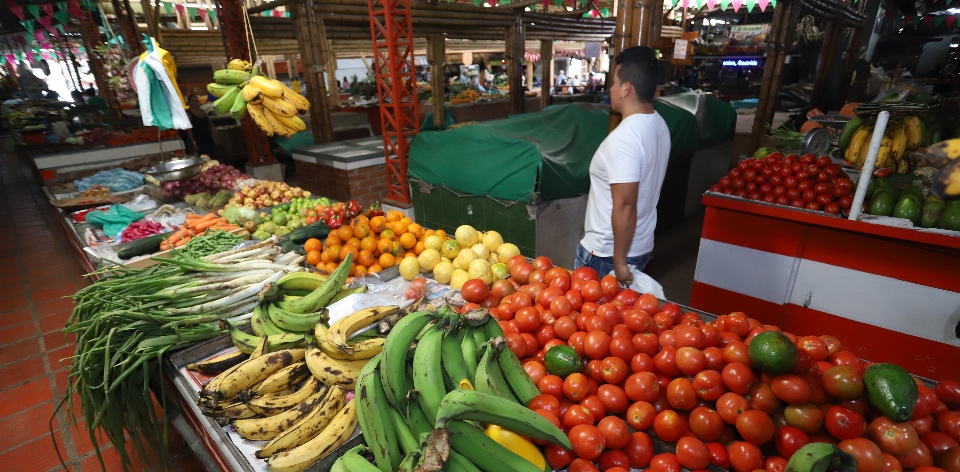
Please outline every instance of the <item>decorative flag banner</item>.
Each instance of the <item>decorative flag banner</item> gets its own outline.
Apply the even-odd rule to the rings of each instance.
[[[36,31],[33,35],[37,42],[38,43],[44,48],[49,48],[49,45],[44,34],[42,30],[40,31]]]
[[[672,0],[672,7],[675,8],[679,2],[679,0]]]
[[[67,23],[68,17],[68,13],[66,9],[66,5],[64,4],[63,8],[56,11],[53,15],[57,22],[63,24]]]
[[[6,54],[6,59],[10,64],[15,66],[16,64],[16,62],[14,54],[8,54],[10,53]]]
[[[26,53],[26,60],[29,62],[33,62],[34,60],[34,53],[29,51],[27,52]]]
[[[769,0],[758,0],[758,4],[761,10],[761,12],[765,11],[766,8],[769,4]]]
[[[715,7],[717,3],[717,0],[706,0],[706,3],[709,10],[713,10]]]
[[[738,11],[741,7],[743,3],[742,0],[731,0],[731,3],[734,11]]]
[[[38,19],[38,20],[41,25],[46,29],[52,32],[53,34],[56,30],[52,27],[52,21],[51,17],[47,16],[43,16]]]
[[[64,26],[61,24],[56,24],[55,26],[56,30],[58,30],[60,34],[66,34],[65,31]]]
[[[206,22],[209,16],[208,12],[209,11],[205,9],[201,9],[200,11],[199,9],[199,16],[201,20],[201,21]]]
[[[933,22],[933,17],[931,16],[924,16],[921,21],[922,25],[926,27],[931,25]]]
[[[193,7],[188,7],[187,9],[188,17],[191,19],[197,16],[198,15],[197,8]]]
[[[917,26],[920,22],[922,19],[923,18],[917,15],[914,15],[911,20],[910,22],[911,26]]]
[[[8,0],[8,5],[11,11],[21,20],[25,19],[24,18],[23,10],[23,6],[12,4],[12,0]]]
[[[946,16],[945,21],[948,28],[952,27],[953,25],[957,20],[957,16],[948,15],[950,16]]]
[[[50,57],[49,53],[48,53],[44,51],[44,52],[41,53],[41,57],[45,60],[49,60],[50,58]]]
[[[39,19],[40,15],[40,6],[35,4],[29,4],[25,6],[26,10],[33,16],[38,19]]]
[[[945,19],[942,15],[937,15],[933,20],[933,26],[934,28],[938,28],[943,23]]]
[[[688,8],[689,4],[689,0],[682,0],[682,9],[685,10]]]
[[[721,11],[722,11],[726,10],[729,6],[731,2],[731,0],[720,0],[720,7]]]
[[[215,24],[217,20],[217,10],[214,9],[209,11],[209,15],[211,19]]]
[[[77,18],[81,18],[82,12],[79,4],[79,0],[72,0],[67,3],[67,10],[70,16]]]
[[[28,34],[32,36],[34,34],[35,26],[34,20],[30,19],[27,19],[21,22],[21,23],[26,30],[27,30]]]
[[[173,14],[174,8],[174,4],[172,3],[163,3],[164,10],[168,15]]]
[[[41,6],[43,10],[46,14],[48,16],[53,16],[53,11],[54,5],[51,3],[46,3],[41,5]]]
[[[23,62],[24,60],[24,56],[22,52],[17,52],[15,55],[16,59],[19,61]]]
[[[757,4],[757,0],[745,0],[745,4],[747,8],[747,12],[749,13]]]
[[[291,12],[289,11],[285,11],[284,13],[284,17],[287,18],[289,18],[291,16]]]
[[[185,10],[185,6],[181,4],[176,4],[175,6],[178,16],[182,16],[183,15]]]

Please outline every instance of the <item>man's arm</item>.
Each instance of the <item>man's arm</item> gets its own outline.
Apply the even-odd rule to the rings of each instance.
[[[637,215],[637,202],[639,186],[638,182],[610,184],[613,206],[611,218],[614,240],[614,250],[613,259],[616,277],[622,285],[629,286],[633,280],[632,273],[626,261],[636,229]]]

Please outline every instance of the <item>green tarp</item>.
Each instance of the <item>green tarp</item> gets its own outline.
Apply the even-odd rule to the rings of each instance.
[[[709,95],[693,92],[662,97],[657,101],[677,106],[693,115],[698,124],[699,134],[702,147],[710,147],[723,142],[733,140],[735,133],[737,116],[734,107],[728,103]]]
[[[508,119],[485,122],[446,131],[421,132],[411,144],[408,173],[410,177],[436,185],[442,185],[456,192],[513,201],[529,201],[535,192],[547,199],[571,198],[587,192],[589,187],[588,167],[593,154],[607,134],[608,113],[605,107],[592,104],[572,104],[550,107],[539,112],[520,115]]]

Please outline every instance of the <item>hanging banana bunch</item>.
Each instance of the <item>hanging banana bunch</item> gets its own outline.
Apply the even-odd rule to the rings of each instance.
[[[240,119],[248,113],[255,123],[269,136],[277,135],[287,137],[306,129],[305,123],[297,115],[309,110],[310,105],[308,100],[279,81],[262,75],[259,67],[245,60],[233,59],[228,64],[226,69],[214,71],[214,82],[207,85],[207,90],[218,99],[214,103],[215,110],[221,114],[229,114],[236,119]]]

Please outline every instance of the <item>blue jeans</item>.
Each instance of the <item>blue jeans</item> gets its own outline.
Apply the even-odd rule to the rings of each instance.
[[[602,277],[614,271],[613,257],[602,257],[593,255],[581,245],[578,244],[574,269],[585,266],[595,269],[601,278]],[[638,271],[642,271],[652,258],[652,251],[637,257],[628,257],[626,261],[628,265],[635,267]]]

